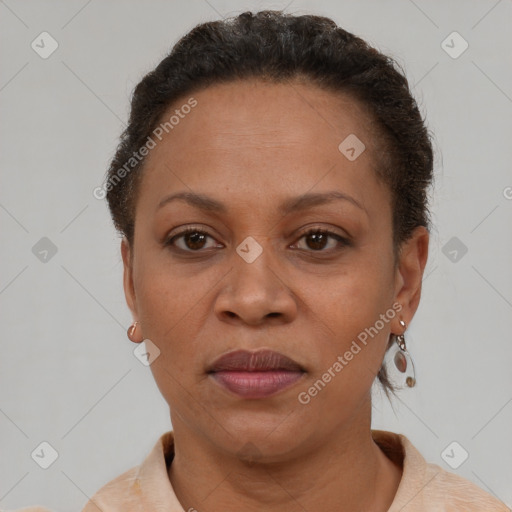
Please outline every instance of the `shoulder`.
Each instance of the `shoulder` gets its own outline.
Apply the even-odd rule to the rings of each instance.
[[[398,461],[397,454],[401,455],[403,470],[402,478],[392,505],[388,512],[434,512],[510,512],[509,508],[502,502],[470,481],[460,476],[445,470],[437,464],[427,463],[420,453],[404,435],[383,431],[371,431],[374,439],[388,457]]]
[[[427,463],[423,482],[425,486],[424,493],[424,500],[429,503],[432,510],[447,511],[453,511],[476,512],[481,511],[510,512],[510,509],[502,502],[489,493],[485,491],[472,482],[458,475],[447,471],[435,464]]]
[[[139,465],[128,470],[101,487],[90,499],[81,512],[118,512],[125,511],[129,501],[133,501],[132,497],[137,497],[140,493],[140,486],[137,477],[139,470]],[[138,509],[133,508],[134,512]]]
[[[169,431],[163,434],[158,440],[151,451],[140,465],[133,467],[110,481],[98,490],[86,504],[81,512],[127,512],[146,512],[150,510],[181,510],[170,484],[167,472],[167,464],[174,454],[174,443],[173,432]]]

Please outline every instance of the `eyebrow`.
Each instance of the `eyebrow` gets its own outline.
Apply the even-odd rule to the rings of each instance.
[[[334,202],[338,200],[343,200],[351,203],[362,210],[367,213],[366,208],[350,195],[337,191],[331,191],[324,193],[309,193],[293,198],[286,199],[280,206],[279,210],[283,214],[287,214]],[[181,200],[186,202],[192,206],[207,212],[222,214],[227,213],[227,209],[224,204],[206,195],[192,192],[180,192],[164,197],[157,206],[157,210],[170,203],[177,200]]]

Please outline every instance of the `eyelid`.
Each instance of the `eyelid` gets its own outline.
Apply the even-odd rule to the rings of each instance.
[[[332,236],[334,235],[339,237],[347,241],[350,241],[351,237],[346,231],[341,232],[337,229],[333,227],[320,225],[311,225],[299,231],[295,236],[303,236],[310,233],[319,232],[325,233]]]

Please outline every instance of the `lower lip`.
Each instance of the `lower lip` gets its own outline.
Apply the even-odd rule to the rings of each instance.
[[[273,371],[256,371],[252,372],[244,371],[221,371],[210,374],[214,380],[226,388],[233,393],[244,398],[264,398],[275,394],[287,388],[299,380],[303,374],[302,372],[277,370]]]

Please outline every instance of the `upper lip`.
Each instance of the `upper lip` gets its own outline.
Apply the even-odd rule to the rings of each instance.
[[[286,356],[278,352],[266,349],[262,349],[256,351],[236,350],[226,353],[215,360],[208,368],[208,373],[223,371],[266,371],[275,370],[298,371],[303,372],[304,370],[297,362]]]

